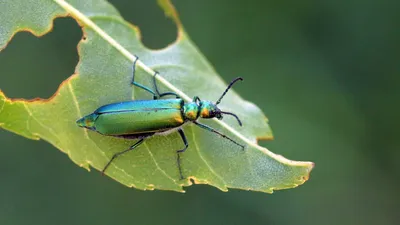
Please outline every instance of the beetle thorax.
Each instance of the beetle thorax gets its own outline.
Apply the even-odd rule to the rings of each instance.
[[[199,102],[194,102],[186,103],[183,107],[183,111],[185,119],[192,121],[196,121],[199,117],[204,118],[212,118],[217,117],[218,119],[222,119],[221,111],[220,111],[216,105],[211,102],[207,101],[197,101]]]
[[[183,110],[184,116],[187,120],[194,121],[198,119],[199,115],[199,106],[194,102],[189,102],[191,103],[187,103],[183,106]]]

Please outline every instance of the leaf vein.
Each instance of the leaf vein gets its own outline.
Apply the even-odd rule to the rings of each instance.
[[[26,105],[27,104],[23,104],[24,106],[24,107],[28,113],[29,115],[29,117],[26,121],[26,129],[33,134],[33,133],[30,129],[30,127],[29,120],[32,119],[32,114],[31,112]]]
[[[167,178],[171,180],[176,184],[177,184],[175,180],[165,172],[166,171],[162,169],[157,162],[155,158],[150,149],[146,143],[144,143],[144,144],[150,155],[152,159],[158,170],[162,172]]]
[[[193,137],[193,141],[197,152],[202,161],[203,161],[212,173],[223,182],[225,186],[227,185],[226,181],[218,174],[215,171],[208,163],[204,158],[201,153],[196,141],[195,134],[192,127],[189,128],[191,128],[191,132]]]
[[[5,104],[6,100],[4,99],[3,103],[0,110],[0,114],[2,112],[5,106]]]
[[[82,114],[80,110],[79,104],[77,100],[76,96],[72,88],[72,86],[70,82],[68,82],[68,88],[71,94],[72,98],[77,110],[78,117],[82,117]],[[88,133],[86,129],[83,129],[84,135],[89,139]]]
[[[28,113],[30,118],[34,119],[40,126],[48,130],[50,134],[54,136],[60,144],[62,143],[60,138],[59,138],[57,134],[52,128],[47,126],[40,121],[33,115],[32,111],[28,108],[27,104],[24,103],[23,105],[26,110]],[[32,134],[37,135],[39,135],[36,133],[31,131],[29,123],[29,120],[26,120],[26,122],[27,130],[31,132]],[[54,143],[53,144],[50,138],[47,141],[56,146]]]
[[[94,145],[100,152],[104,157],[105,159],[109,160],[105,153],[104,152],[97,144],[97,143],[93,141],[93,140],[88,137],[86,138],[94,144]],[[117,164],[114,163],[112,164],[114,168],[120,171],[133,180],[135,180],[133,176],[128,173],[123,169],[115,165]],[[138,183],[145,185],[143,186],[146,186],[146,184],[141,182]],[[135,184],[131,184],[134,186],[135,186]]]

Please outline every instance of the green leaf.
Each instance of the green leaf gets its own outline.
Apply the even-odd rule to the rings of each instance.
[[[125,21],[108,2],[100,0],[53,0],[15,0],[1,3],[0,12],[1,25],[0,32],[0,48],[3,49],[17,31],[28,31],[38,36],[50,31],[55,18],[69,15],[76,20],[82,27],[84,35],[78,46],[80,61],[76,68],[76,73],[62,83],[54,96],[47,100],[39,99],[29,100],[9,99],[0,91],[0,127],[31,139],[43,139],[67,154],[76,164],[89,170],[90,165],[100,171],[104,167],[114,153],[127,149],[136,140],[127,140],[109,137],[77,127],[75,121],[84,115],[91,113],[101,105],[134,99],[150,99],[149,94],[130,85],[132,77],[132,65],[136,55],[141,56],[137,66],[136,81],[152,88],[151,79],[155,69],[161,73],[157,81],[162,91],[172,91],[178,93],[183,99],[190,101],[192,96],[199,95],[201,99],[215,101],[225,89],[226,85],[191,41],[185,32],[175,10],[168,0],[158,1],[167,16],[174,20],[178,27],[178,36],[176,41],[164,49],[152,50],[145,48],[141,42],[139,30]],[[272,139],[272,134],[265,116],[255,105],[244,100],[233,91],[230,91],[220,105],[223,110],[234,112],[242,119],[244,126],[240,128],[234,118],[226,117],[223,121],[211,120],[204,122],[247,146],[245,151],[214,134],[203,130],[190,124],[184,127],[190,147],[182,156],[182,168],[185,179],[180,181],[175,150],[182,149],[182,142],[178,134],[172,133],[166,136],[155,136],[148,139],[137,149],[121,156],[110,167],[106,174],[123,184],[143,190],[156,189],[183,191],[182,186],[191,186],[192,182],[212,185],[224,191],[228,188],[235,188],[265,192],[298,186],[306,181],[313,166],[312,162],[298,162],[288,160],[257,145],[257,139]]]

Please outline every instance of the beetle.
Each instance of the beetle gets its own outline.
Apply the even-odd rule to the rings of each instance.
[[[230,82],[227,88],[216,102],[206,101],[202,100],[196,95],[191,102],[186,102],[173,92],[168,92],[160,93],[157,86],[156,79],[158,72],[154,72],[153,79],[154,91],[147,87],[135,82],[135,69],[138,58],[136,56],[133,66],[133,76],[131,84],[145,90],[153,95],[153,100],[134,100],[114,103],[102,106],[97,109],[92,113],[83,117],[75,122],[80,127],[94,131],[103,135],[127,139],[140,139],[129,148],[114,154],[102,170],[103,176],[106,170],[117,157],[136,148],[148,138],[154,135],[167,134],[174,130],[178,132],[184,144],[184,148],[177,150],[177,161],[180,178],[184,179],[182,172],[180,153],[185,152],[189,145],[182,126],[188,123],[193,123],[199,127],[214,133],[226,139],[239,146],[244,150],[245,146],[239,143],[211,127],[198,122],[199,117],[207,119],[216,118],[220,120],[223,118],[223,114],[230,115],[236,118],[240,126],[242,126],[240,119],[233,113],[220,110],[217,106],[233,84],[244,79],[239,77]],[[176,98],[164,99],[159,99],[165,96],[173,96]]]

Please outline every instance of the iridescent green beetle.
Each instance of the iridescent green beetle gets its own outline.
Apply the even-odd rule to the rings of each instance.
[[[215,117],[220,120],[223,118],[223,114],[234,116],[237,120],[240,126],[242,126],[240,119],[233,113],[221,111],[217,106],[230,88],[236,81],[243,80],[240,77],[233,80],[226,89],[216,103],[201,100],[196,95],[191,102],[187,103],[175,93],[171,92],[160,93],[157,87],[156,81],[157,71],[153,77],[155,92],[148,88],[134,81],[135,72],[135,68],[138,58],[137,56],[133,66],[133,75],[132,84],[149,92],[153,95],[153,100],[137,100],[113,103],[108,105],[102,106],[90,114],[76,121],[77,125],[99,133],[103,135],[129,139],[139,139],[136,143],[129,148],[113,155],[102,171],[103,175],[112,162],[119,156],[134,149],[151,136],[169,133],[176,130],[180,135],[185,146],[183,149],[177,150],[177,161],[179,170],[180,178],[183,179],[182,171],[180,163],[180,153],[183,153],[189,146],[182,127],[186,123],[191,122],[196,125],[211,132],[215,133],[239,146],[243,149],[245,147],[229,137],[210,127],[197,121],[200,118],[210,119]],[[159,99],[165,96],[174,96],[177,98],[171,99]]]

